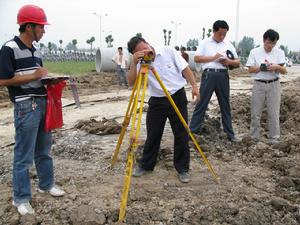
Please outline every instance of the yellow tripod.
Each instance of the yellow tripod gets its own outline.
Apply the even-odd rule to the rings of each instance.
[[[131,116],[132,118],[130,136],[130,143],[128,148],[126,169],[123,188],[121,199],[120,209],[119,214],[119,221],[123,221],[125,217],[125,213],[126,209],[129,191],[133,167],[134,159],[134,153],[138,146],[138,137],[139,137],[142,113],[144,102],[145,94],[147,87],[148,80],[149,70],[150,69],[156,78],[177,115],[188,133],[195,146],[199,152],[208,168],[217,182],[219,182],[219,178],[198,144],[193,134],[190,130],[187,124],[169,93],[155,69],[151,65],[151,63],[142,63],[135,82],[125,116],[122,124],[122,128],[114,154],[112,160],[112,167],[117,160],[121,145],[127,128],[130,122]],[[138,104],[139,104],[139,112],[137,112]],[[141,88],[142,88],[142,93],[140,97]],[[139,102],[139,98],[140,100],[140,105]]]

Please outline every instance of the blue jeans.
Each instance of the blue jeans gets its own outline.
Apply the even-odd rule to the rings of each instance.
[[[119,85],[125,84],[123,85],[128,86],[126,75],[126,70],[119,65],[117,65],[117,72],[119,81]]]
[[[53,174],[53,161],[49,154],[52,143],[52,136],[51,132],[45,132],[44,127],[46,104],[46,97],[37,97],[34,98],[14,103],[15,144],[14,148],[13,171],[13,195],[15,203],[21,203],[28,202],[31,198],[31,188],[29,170],[32,165],[34,160],[39,180],[39,188],[46,190],[50,189],[53,185],[54,181]]]

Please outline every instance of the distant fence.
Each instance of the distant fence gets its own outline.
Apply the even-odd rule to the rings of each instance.
[[[95,55],[93,54],[88,53],[84,52],[69,52],[67,53],[46,53],[42,54],[43,58],[43,60],[48,61],[56,62],[75,61],[95,61]]]

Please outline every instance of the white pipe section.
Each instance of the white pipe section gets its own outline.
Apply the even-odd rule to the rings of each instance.
[[[96,52],[95,60],[96,70],[98,72],[112,72],[116,71],[117,66],[116,65],[112,60],[112,59],[117,52],[118,52],[117,48],[113,47],[114,48],[98,48]],[[129,53],[127,49],[127,48],[122,47],[123,49],[123,55],[124,53],[127,57],[129,61],[129,66],[130,64],[131,57],[129,57]]]
[[[96,52],[95,60],[96,70],[98,72],[115,72],[116,70],[116,65],[117,64],[113,63],[112,59],[117,52],[117,48],[113,47],[114,48],[98,48]],[[187,51],[187,52],[189,56],[189,65],[191,69],[191,70],[195,70],[199,72],[201,69],[201,65],[197,63],[194,62],[194,59],[195,51]],[[123,53],[127,56],[129,63],[128,61],[128,66],[129,66],[131,62],[131,58],[132,58],[127,49],[128,48],[123,47]]]

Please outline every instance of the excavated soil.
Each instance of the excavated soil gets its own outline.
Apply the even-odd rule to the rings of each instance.
[[[92,74],[77,79],[80,94],[83,99],[81,109],[75,108],[69,104],[64,106],[65,126],[53,132],[54,140],[52,151],[55,164],[56,183],[68,193],[63,198],[53,198],[46,194],[37,193],[37,176],[34,167],[31,171],[33,197],[31,202],[36,212],[34,216],[20,216],[11,204],[12,181],[11,183],[13,148],[12,135],[0,136],[10,143],[0,148],[0,224],[28,224],[59,225],[63,224],[82,225],[106,224],[155,225],[203,224],[244,225],[292,225],[300,224],[300,78],[295,78],[283,84],[280,119],[282,136],[279,143],[273,145],[269,143],[266,111],[262,117],[262,136],[260,142],[255,142],[247,137],[250,120],[250,101],[249,88],[242,92],[240,87],[230,93],[234,128],[242,142],[234,144],[228,141],[222,130],[219,108],[214,99],[210,104],[203,131],[197,138],[204,153],[220,178],[220,183],[216,183],[212,175],[191,142],[191,181],[187,184],[180,183],[173,165],[173,137],[169,122],[166,126],[156,167],[154,171],[139,178],[132,178],[131,186],[124,223],[117,222],[124,177],[129,128],[124,139],[118,161],[114,167],[110,166],[112,155],[115,149],[127,104],[129,100],[130,90],[118,87],[116,77],[108,73],[102,77]],[[144,114],[142,122],[140,145],[137,151],[137,160],[140,156],[146,135]],[[237,70],[232,75],[233,79],[240,79],[243,88],[251,82],[243,75],[239,78]],[[1,115],[0,125],[13,124],[10,116],[5,122]],[[71,93],[68,88],[63,96],[72,101]],[[190,115],[195,107],[191,100],[188,106]],[[5,109],[7,113],[11,113],[10,104]],[[5,98],[0,89],[0,100]],[[190,86],[186,89],[189,96]],[[300,67],[296,72],[300,76]]]

